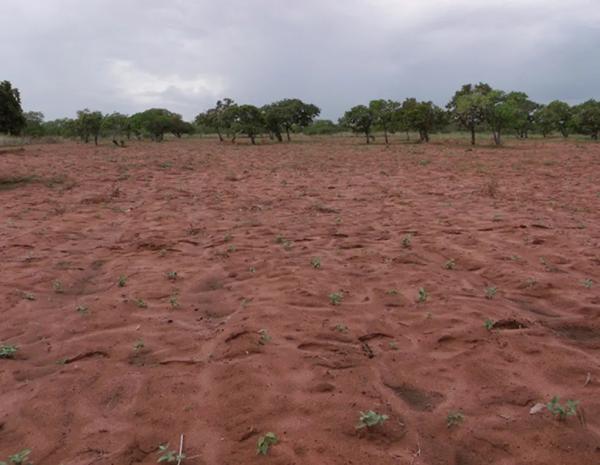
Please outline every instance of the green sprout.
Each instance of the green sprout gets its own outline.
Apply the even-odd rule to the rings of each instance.
[[[14,358],[15,354],[17,353],[18,349],[15,345],[0,345],[0,359],[10,359]]]
[[[484,327],[489,331],[490,331],[494,328],[495,322],[489,318],[484,321]]]
[[[456,426],[460,424],[464,421],[464,416],[462,413],[458,412],[450,412],[447,416],[447,427],[450,428],[454,426]]]
[[[127,281],[127,277],[123,275],[120,275],[118,281],[118,286],[121,287],[121,288],[126,286]]]
[[[563,421],[569,416],[576,415],[577,411],[577,406],[580,402],[572,400],[567,400],[566,405],[560,404],[560,400],[558,396],[554,396],[548,404],[546,405],[548,409],[558,420]]]
[[[336,292],[329,294],[329,298],[332,305],[340,305],[343,299],[343,293],[341,292]]]
[[[493,287],[487,287],[485,290],[485,298],[489,300],[493,299],[495,296],[497,292],[497,288],[492,286]]]
[[[421,287],[418,291],[418,301],[419,303],[423,303],[427,301],[428,298],[428,294],[425,288]]]
[[[259,437],[257,443],[257,455],[267,455],[269,450],[271,446],[278,443],[278,439],[274,432],[268,432],[263,436]]]
[[[179,462],[183,461],[186,457],[183,453],[179,454],[174,450],[169,450],[169,443],[159,445],[159,454],[161,454],[157,461],[158,463],[165,462],[170,463]]]
[[[313,257],[310,262],[313,268],[316,269],[321,269],[321,261],[319,257]]]
[[[356,429],[370,428],[383,423],[390,418],[386,415],[383,415],[375,412],[375,411],[370,410],[366,412],[360,412],[359,421],[356,427]]]

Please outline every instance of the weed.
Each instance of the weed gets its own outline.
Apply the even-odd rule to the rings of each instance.
[[[497,292],[497,288],[492,286],[493,287],[489,287],[485,288],[485,298],[490,300],[494,298]]]
[[[576,415],[577,411],[577,406],[580,402],[572,400],[567,400],[566,405],[560,404],[558,396],[554,396],[548,404],[546,405],[548,409],[558,420],[563,421],[569,416]]]
[[[258,332],[260,336],[259,339],[259,344],[264,345],[268,343],[272,339],[267,330],[266,329],[262,329],[258,331]]]
[[[395,289],[390,289],[385,292],[385,294],[391,296],[396,296],[400,293]]]
[[[359,421],[356,427],[356,429],[370,428],[377,425],[383,424],[383,423],[390,418],[386,415],[379,414],[371,410],[365,412],[360,411]]]
[[[412,239],[412,234],[409,233],[402,238],[401,242],[403,247],[405,248],[409,248],[411,247]]]
[[[77,305],[76,311],[82,315],[83,315],[87,314],[89,310],[87,306],[83,305],[79,305],[78,307]]]
[[[172,296],[171,294],[169,301],[172,309],[176,309],[180,307],[180,305],[178,301],[178,296],[177,294],[173,294]]]
[[[278,244],[282,244],[286,241],[285,237],[281,235],[277,235],[275,241]]]
[[[392,341],[387,345],[393,350],[399,350],[398,342]]]
[[[336,324],[334,328],[337,331],[341,333],[345,333],[348,331],[348,327],[346,325],[340,324]]]
[[[139,340],[134,343],[133,348],[136,351],[138,351],[144,348],[145,346],[143,340]]]
[[[118,281],[118,286],[121,287],[121,288],[126,286],[127,281],[127,277],[123,275],[120,275]]]
[[[178,273],[175,271],[170,271],[166,273],[168,280],[172,281],[176,281],[178,278]]]
[[[592,287],[593,283],[593,281],[589,278],[582,280],[582,282],[583,286],[589,289]]]
[[[23,294],[23,298],[27,300],[32,301],[36,300],[36,298],[34,294],[29,292],[24,292]]]
[[[173,450],[169,450],[169,443],[159,445],[159,454],[161,454],[157,461],[158,463],[165,462],[169,463],[180,462],[186,458],[185,454],[180,454],[176,452],[178,451]]]
[[[62,283],[58,280],[54,280],[56,281],[53,281],[52,285],[54,292],[59,293],[63,293],[64,291]]]
[[[9,456],[9,462],[14,465],[24,465],[26,460],[28,460],[28,456],[30,455],[31,451],[30,449],[24,449],[11,456]],[[7,462],[0,461],[0,465],[8,465]]]
[[[254,273],[256,272],[256,268],[253,266],[248,269],[248,270],[250,273]]]
[[[329,294],[330,303],[333,305],[340,305],[343,299],[343,293],[341,292],[336,292]]]
[[[319,257],[313,257],[310,262],[312,267],[315,269],[321,269],[321,261]]]
[[[454,259],[450,259],[444,263],[444,268],[448,270],[454,270],[456,265],[455,261]]]
[[[489,318],[484,321],[484,327],[489,331],[490,331],[494,328],[495,322]]]
[[[427,301],[428,298],[428,294],[425,288],[421,287],[418,291],[418,301],[419,303],[423,303]]]
[[[230,234],[226,234],[228,235],[225,235],[224,240],[226,242],[230,242],[233,238],[234,237]]]
[[[450,412],[447,416],[446,420],[448,429],[449,428],[459,425],[460,424],[464,421],[464,416],[462,413],[458,412]]]
[[[16,346],[12,345],[0,345],[0,359],[12,359],[18,350]]]
[[[257,455],[267,455],[270,447],[278,443],[278,439],[274,432],[268,432],[263,436],[259,437],[257,443]]]
[[[135,300],[136,305],[140,308],[147,308],[147,304],[143,299],[139,298]]]

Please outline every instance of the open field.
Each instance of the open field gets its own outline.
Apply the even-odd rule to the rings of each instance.
[[[363,145],[361,139],[339,139],[263,146],[221,145],[211,140],[169,141],[163,144],[135,143],[125,149],[69,143],[31,146],[0,154],[0,258],[2,263],[0,344],[18,348],[14,358],[0,359],[0,458],[29,447],[34,465],[120,465],[157,463],[159,444],[168,442],[176,450],[184,432],[185,465],[275,464],[280,465],[482,465],[594,465],[600,460],[600,145],[580,142],[510,141],[508,148],[468,147],[461,143]],[[575,414],[559,422],[547,408],[530,415],[535,403],[548,403],[553,396],[579,401]],[[358,413],[369,409],[390,416],[382,425],[357,431]],[[256,454],[257,439],[269,431],[280,439],[264,456]]]

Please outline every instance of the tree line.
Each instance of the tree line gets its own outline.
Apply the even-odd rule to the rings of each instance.
[[[216,134],[221,142],[228,140],[234,142],[239,135],[247,136],[254,145],[258,136],[265,135],[279,142],[290,141],[292,133],[301,132],[308,134],[331,134],[348,130],[364,136],[367,144],[374,140],[374,132],[382,132],[385,143],[389,144],[389,135],[398,132],[417,132],[421,143],[429,142],[431,133],[452,130],[469,131],[472,145],[476,143],[477,133],[489,130],[495,143],[500,146],[504,134],[511,133],[523,139],[533,132],[546,136],[552,133],[559,133],[565,138],[574,133],[589,135],[597,141],[600,131],[600,102],[592,99],[574,106],[558,100],[545,104],[534,103],[524,92],[504,92],[485,83],[463,85],[443,109],[431,102],[408,98],[402,102],[380,99],[352,107],[335,123],[329,120],[319,120],[320,110],[317,106],[298,99],[285,99],[259,107],[248,104],[239,104],[229,98],[218,101],[214,107],[197,115],[193,122],[185,122],[181,115],[162,108],[154,108],[128,116],[117,112],[109,114],[86,109],[78,111],[75,118],[65,118],[45,121],[41,112],[23,112],[19,91],[8,81],[1,81],[0,86],[0,133],[38,137],[45,136],[76,137],[87,143],[92,141],[97,144],[100,137],[110,137],[116,145],[125,145],[124,139],[147,138],[160,142],[167,133],[178,137],[196,132]]]

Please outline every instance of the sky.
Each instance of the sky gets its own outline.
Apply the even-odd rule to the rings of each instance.
[[[574,104],[590,98],[600,99],[600,9],[596,0],[167,0],[0,0],[0,80],[9,80],[20,90],[25,111],[42,111],[48,119],[72,116],[81,108],[129,114],[156,106],[180,113],[189,120],[214,105],[217,99],[229,96],[240,103],[260,105],[285,98],[299,98],[322,108],[322,117],[335,120],[351,107],[379,97],[401,100],[410,96],[444,105],[463,83],[484,81],[498,89],[523,91],[542,104],[557,98]]]

